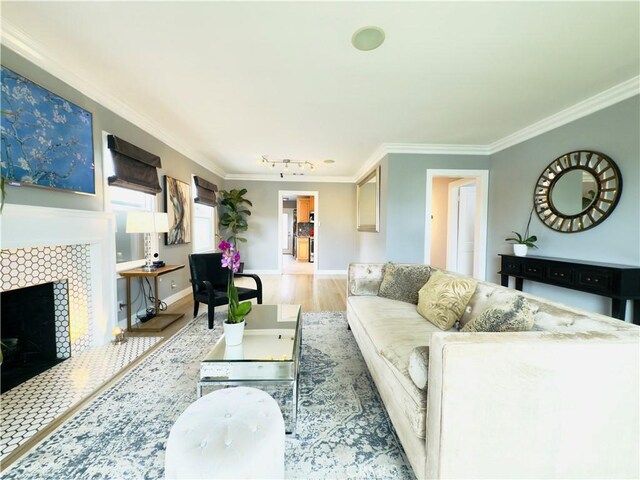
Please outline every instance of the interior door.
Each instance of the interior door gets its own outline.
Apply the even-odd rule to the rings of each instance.
[[[283,247],[282,254],[286,254],[293,255],[293,208],[284,208],[283,211],[281,225],[282,225],[281,240],[281,244]]]
[[[469,276],[473,276],[476,210],[476,185],[473,183],[459,187],[458,192],[458,198],[457,259],[456,272]]]

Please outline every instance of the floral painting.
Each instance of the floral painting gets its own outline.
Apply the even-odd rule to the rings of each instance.
[[[0,127],[1,131],[1,144],[0,173],[9,183],[67,190],[91,194],[95,194],[95,169],[93,155],[92,117],[90,113],[5,67],[1,67],[1,89],[2,111]]]
[[[169,221],[169,231],[166,235],[165,245],[187,244],[191,242],[191,219],[190,188],[188,184],[168,176],[165,176],[165,203]]]

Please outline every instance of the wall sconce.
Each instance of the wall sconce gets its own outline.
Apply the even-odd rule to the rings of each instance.
[[[144,233],[145,257],[146,261],[143,268],[147,271],[155,271],[152,259],[152,254],[151,235],[169,231],[168,213],[138,211],[127,213],[126,233]]]

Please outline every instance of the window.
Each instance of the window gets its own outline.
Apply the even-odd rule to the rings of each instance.
[[[111,209],[115,215],[116,221],[116,262],[118,271],[139,266],[141,262],[144,262],[144,234],[141,233],[133,234],[126,232],[126,223],[127,213],[133,211],[155,211],[155,199],[152,195],[112,186],[109,189]],[[152,249],[157,252],[157,238],[155,238],[156,244]],[[154,240],[152,237],[152,246]]]
[[[214,250],[216,246],[215,235],[216,231],[215,208],[198,203],[194,203],[193,216],[193,234],[192,238],[193,242],[193,252],[201,252]],[[195,184],[191,188],[195,199],[196,191]]]
[[[103,132],[104,141],[105,177],[105,193],[106,210],[114,213],[116,222],[116,271],[121,271],[141,266],[145,262],[144,243],[144,233],[132,234],[126,232],[126,223],[127,213],[131,211],[156,211],[156,196],[142,192],[114,186],[109,186],[106,180],[114,171],[113,162],[111,152],[107,147],[107,133]],[[152,251],[158,251],[158,239],[152,237]]]

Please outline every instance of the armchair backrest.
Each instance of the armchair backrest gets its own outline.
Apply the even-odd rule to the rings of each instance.
[[[189,262],[191,274],[192,284],[194,288],[194,292],[199,293],[205,289],[198,283],[204,281],[209,281],[215,289],[226,289],[230,272],[230,270],[221,266],[222,253],[199,253],[189,255]]]

